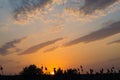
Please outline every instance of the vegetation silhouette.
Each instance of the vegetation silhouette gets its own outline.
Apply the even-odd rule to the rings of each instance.
[[[0,64],[0,73],[1,71],[0,75],[3,75],[3,68]]]
[[[56,69],[57,68],[53,68],[54,74],[55,75],[50,74],[50,72],[46,73],[43,71],[48,71],[48,68],[47,67],[43,67],[43,66],[39,68],[35,65],[34,64],[30,65],[24,68],[23,69],[20,73],[19,75],[15,75],[11,76],[12,75],[7,76],[3,75],[0,76],[0,80],[120,80],[120,70],[116,70],[115,67],[111,67],[110,69],[104,70],[102,67],[99,72],[96,72],[92,69],[88,69],[90,70],[85,72],[87,73],[84,73],[85,71],[83,67],[84,66],[80,66],[80,68],[72,68],[64,70],[60,68]],[[0,70],[3,70],[3,67],[1,67]]]
[[[24,68],[20,73],[20,75],[27,76],[31,76],[42,75],[43,73],[43,69],[41,68],[37,68],[37,66],[33,64],[34,65],[30,65],[30,66]]]

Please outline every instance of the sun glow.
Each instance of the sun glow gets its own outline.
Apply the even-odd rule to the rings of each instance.
[[[53,75],[56,74],[54,72],[54,71],[49,74]]]

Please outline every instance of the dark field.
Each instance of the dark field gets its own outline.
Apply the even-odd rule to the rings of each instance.
[[[28,76],[30,77],[26,76],[18,76],[20,75],[12,76],[0,76],[0,80],[120,80],[120,74],[91,74],[77,75],[73,74],[75,75],[56,75],[52,76],[54,75],[49,75],[35,76]]]

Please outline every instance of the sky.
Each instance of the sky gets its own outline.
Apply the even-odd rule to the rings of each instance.
[[[4,69],[4,74],[18,74],[23,68],[24,67],[33,64],[37,65],[38,67],[43,66],[47,66],[49,71],[52,71],[55,66],[57,68],[60,67],[63,69],[80,67],[80,65],[83,65],[86,70],[90,68],[99,69],[101,68],[99,67],[109,68],[112,66],[119,68],[120,66],[118,65],[120,61],[120,0],[0,0],[0,65],[2,65]]]

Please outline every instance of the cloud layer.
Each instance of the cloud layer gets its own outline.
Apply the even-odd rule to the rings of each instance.
[[[96,31],[84,36],[71,41],[65,44],[65,46],[69,46],[77,44],[81,42],[83,42],[87,43],[99,40],[109,37],[116,34],[120,33],[120,21],[113,23],[110,25],[106,26],[106,27]]]
[[[14,20],[19,23],[25,23],[32,19],[32,18],[37,17],[39,16],[41,19],[40,15],[46,15],[48,13],[47,10],[48,12],[51,6],[52,8],[54,3],[55,4],[56,3],[57,4],[61,4],[65,1],[59,0],[18,0],[20,1],[16,0],[13,0],[11,1],[10,2],[14,10],[13,11],[14,15],[13,16]],[[50,7],[48,7],[49,5]]]
[[[107,43],[109,44],[120,43],[120,40],[116,40],[114,41]]]
[[[0,48],[0,55],[6,55],[10,53],[11,51],[8,50],[10,49],[14,49],[15,52],[16,50],[17,52],[18,48],[16,48],[16,44],[22,43],[21,42],[25,39],[27,38],[25,37],[23,38],[14,40],[6,43],[2,46]]]
[[[75,4],[74,3],[70,3],[70,6],[67,7],[67,5],[68,5],[70,1],[68,0],[69,1],[63,0],[24,0],[16,1],[18,0],[13,0],[10,2],[14,9],[14,10],[13,14],[14,13],[13,17],[14,15],[14,20],[19,23],[25,23],[30,21],[34,18],[37,18],[39,16],[41,18],[40,16],[44,16],[45,18],[46,14],[50,14],[49,13],[48,5],[51,5],[53,7],[52,3],[53,4],[56,3],[60,4],[62,3],[65,5],[60,5],[65,7],[60,11],[63,11],[67,9],[67,10],[72,7],[73,12],[77,12],[82,14],[80,15],[84,15],[84,14],[86,15],[91,14],[98,10],[103,10],[105,9],[116,2],[120,0],[85,0],[85,3],[80,1],[81,2],[79,2],[76,4],[74,5],[78,5],[74,8],[71,4]],[[82,3],[82,6],[78,6],[79,4],[81,5]],[[45,15],[43,15],[44,13]]]
[[[59,47],[53,47],[51,48],[50,48],[44,51],[44,53],[53,51],[57,49]]]
[[[103,10],[108,7],[114,3],[118,1],[119,0],[85,0],[85,2],[84,6],[79,9],[86,14],[90,14],[95,12],[97,10]]]
[[[105,10],[115,3],[120,1],[120,0],[81,0],[79,1],[75,2],[77,1],[73,1],[69,4],[71,5],[66,8],[72,10],[73,10],[74,13],[79,13],[81,15],[86,15],[84,16],[88,15],[86,16],[93,14],[93,13],[97,13],[97,15],[102,13],[102,15],[104,10]]]
[[[17,21],[26,21],[31,17],[38,13],[41,13],[41,10],[47,5],[52,3],[52,0],[19,0],[21,1],[12,0],[11,4],[14,5],[14,19]]]
[[[38,44],[29,48],[20,54],[20,55],[29,54],[36,52],[41,49],[48,46],[53,44],[59,41],[63,40],[63,38],[57,38],[57,39],[45,42]]]

